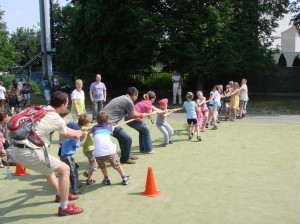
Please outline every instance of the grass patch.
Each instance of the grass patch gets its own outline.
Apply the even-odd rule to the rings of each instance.
[[[85,213],[72,217],[58,218],[56,214],[59,204],[53,203],[54,197],[52,191],[42,176],[32,171],[28,170],[30,174],[22,177],[13,177],[11,181],[4,180],[5,175],[4,171],[0,178],[2,191],[0,207],[1,222],[21,224],[30,223],[62,223],[66,224],[79,223],[94,223],[96,217],[100,217],[102,223],[122,223],[126,224],[137,223],[151,224],[182,223],[196,224],[200,223],[225,224],[279,224],[284,223],[295,224],[300,222],[299,210],[300,204],[299,198],[300,174],[299,163],[300,153],[298,147],[300,143],[299,134],[299,125],[275,124],[260,122],[247,123],[247,118],[234,122],[221,122],[220,127],[217,131],[208,130],[202,134],[203,142],[198,142],[195,138],[191,141],[187,141],[186,122],[184,115],[180,117],[170,117],[169,121],[175,132],[173,140],[174,144],[162,147],[162,135],[155,126],[146,119],[147,124],[151,131],[153,146],[156,153],[152,155],[139,154],[138,141],[138,133],[124,124],[124,128],[133,137],[133,144],[132,153],[141,156],[135,165],[123,165],[125,172],[131,176],[131,183],[127,186],[121,186],[119,174],[109,166],[108,171],[113,185],[106,186],[101,183],[103,177],[99,168],[94,174],[97,184],[85,187],[85,193],[74,203],[85,208]],[[148,166],[152,166],[157,187],[161,192],[158,197],[150,198],[141,196],[145,186]],[[80,180],[84,183],[85,179],[82,174],[87,165],[87,161],[80,148],[74,157],[79,166]],[[50,154],[56,156],[58,148],[57,142],[58,138],[57,132],[54,136],[54,142],[49,150]]]
[[[271,115],[277,114],[288,115],[295,115],[300,114],[300,108],[299,103],[300,105],[300,99],[298,98],[293,98],[273,97],[269,97],[267,98],[258,98],[250,99],[247,106],[248,108],[248,113],[254,114]]]

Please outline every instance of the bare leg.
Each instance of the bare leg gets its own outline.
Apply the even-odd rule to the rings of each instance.
[[[59,192],[60,194],[61,202],[67,202],[68,200],[69,191],[70,179],[70,169],[68,165],[61,161],[58,167],[55,171],[59,174],[59,181],[57,181],[57,179],[54,173],[47,177],[47,180],[50,184],[55,192]]]

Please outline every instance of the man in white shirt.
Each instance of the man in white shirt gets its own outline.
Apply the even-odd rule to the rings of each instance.
[[[241,118],[244,117],[245,117],[246,112],[246,108],[248,100],[249,100],[248,93],[247,81],[246,79],[242,79],[241,84],[239,95],[239,105],[241,113]]]
[[[182,100],[181,96],[182,92],[181,83],[181,77],[179,73],[175,70],[174,69],[172,78],[173,86],[173,105],[177,104],[176,103],[177,94],[178,96],[179,103],[180,105],[182,104]]]

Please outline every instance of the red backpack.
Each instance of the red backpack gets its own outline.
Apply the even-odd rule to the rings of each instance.
[[[41,118],[45,116],[47,112],[57,112],[53,109],[48,109],[44,106],[36,106],[32,105],[34,106],[30,106],[24,110],[19,113],[15,115],[8,121],[7,126],[8,130],[10,131],[9,136],[14,140],[23,140],[28,139],[30,142],[39,147],[43,147],[44,145],[44,141],[36,134],[35,129],[35,123],[39,121]]]

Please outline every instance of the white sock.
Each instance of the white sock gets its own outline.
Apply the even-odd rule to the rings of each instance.
[[[60,202],[60,208],[62,209],[66,209],[69,203],[68,201],[64,202]]]

